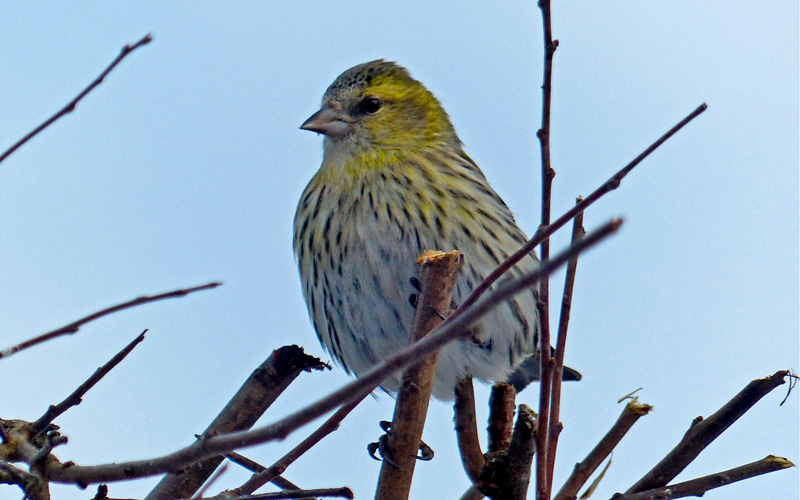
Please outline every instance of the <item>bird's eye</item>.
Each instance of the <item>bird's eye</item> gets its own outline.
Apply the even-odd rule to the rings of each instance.
[[[364,99],[361,103],[361,107],[365,113],[370,114],[374,114],[378,112],[382,108],[383,104],[379,98],[369,97]]]

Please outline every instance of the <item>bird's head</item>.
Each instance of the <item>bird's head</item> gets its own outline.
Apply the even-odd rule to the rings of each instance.
[[[437,99],[419,82],[411,77],[406,69],[392,62],[377,60],[356,66],[345,71],[332,83],[323,96],[321,109],[304,122],[301,129],[314,131],[326,135],[326,152],[330,149],[360,150],[361,152],[405,149],[418,150],[422,148],[449,145],[459,148],[460,144],[448,116]]]

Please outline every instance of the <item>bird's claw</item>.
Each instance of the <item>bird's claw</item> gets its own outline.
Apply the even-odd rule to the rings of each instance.
[[[391,458],[388,451],[387,444],[388,437],[391,433],[391,422],[387,421],[382,421],[378,424],[386,432],[378,440],[377,442],[369,443],[367,447],[369,454],[374,460],[383,461],[395,468],[400,468]],[[413,457],[418,460],[429,461],[434,457],[434,451],[425,442],[421,441],[418,450],[420,452]],[[380,457],[376,456],[377,451]]]

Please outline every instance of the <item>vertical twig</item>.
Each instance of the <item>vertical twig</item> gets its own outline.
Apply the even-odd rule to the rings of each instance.
[[[570,260],[567,267],[558,328],[555,355],[555,362],[552,381],[552,389],[550,407],[550,415],[547,457],[547,489],[551,493],[556,452],[558,440],[562,427],[560,420],[560,403],[565,350],[572,300],[575,279],[578,259],[577,257]],[[583,212],[580,212],[573,221],[572,245],[585,235],[583,224]],[[576,198],[576,204],[581,203],[582,197]]]
[[[549,279],[545,278],[540,283],[540,292],[538,304],[540,320],[540,360],[541,364],[540,375],[540,393],[538,427],[536,435],[537,450],[536,459],[536,497],[540,500],[547,500],[549,496],[547,472],[547,450],[549,415],[549,406],[551,391],[552,372],[550,362],[549,299]],[[551,165],[550,150],[550,123],[552,68],[553,56],[558,43],[552,39],[550,0],[539,0],[538,5],[542,13],[544,41],[544,63],[542,93],[542,123],[537,135],[540,142],[542,187],[541,228],[547,227],[550,223],[551,196],[552,182],[555,173]],[[549,257],[549,238],[543,240],[540,247],[541,259],[546,261]]]

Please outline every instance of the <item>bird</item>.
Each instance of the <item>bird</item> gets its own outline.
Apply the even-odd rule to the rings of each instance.
[[[309,316],[321,344],[347,372],[357,377],[386,358],[409,346],[409,332],[415,312],[419,267],[417,260],[425,250],[460,251],[465,259],[453,293],[453,303],[460,304],[487,275],[528,240],[508,207],[494,190],[477,164],[467,155],[446,111],[436,97],[401,65],[381,59],[354,66],[337,77],[323,95],[321,108],[299,127],[323,135],[323,160],[299,198],[294,221],[293,247]],[[452,401],[457,379],[468,376],[484,381],[513,383],[518,389],[539,378],[539,337],[538,286],[507,301],[471,326],[467,339],[448,344],[440,350],[433,388],[434,399]],[[506,273],[497,283],[531,272],[540,264],[533,251]],[[403,374],[396,374],[382,381],[381,388],[392,395],[398,391]],[[563,380],[580,380],[580,373],[565,366]]]

